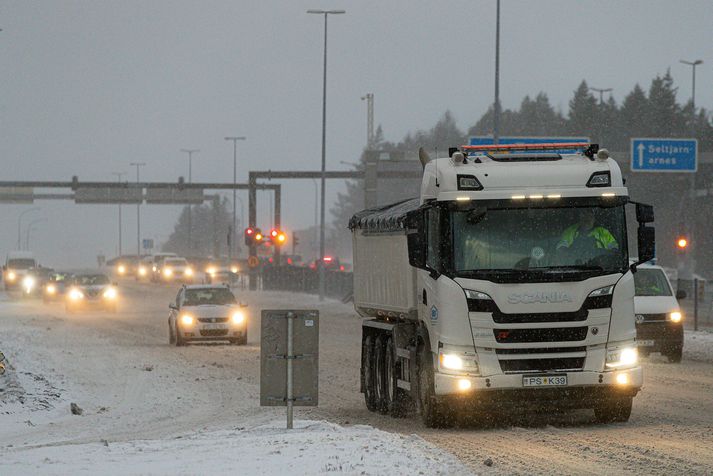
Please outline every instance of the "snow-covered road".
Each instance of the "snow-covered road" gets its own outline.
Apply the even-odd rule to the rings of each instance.
[[[245,473],[281,474],[341,471],[347,473],[383,474],[387,468],[399,465],[394,473],[457,474],[466,470],[445,452],[434,448],[420,438],[456,455],[460,461],[476,473],[711,473],[713,469],[713,334],[688,334],[683,364],[674,366],[654,357],[645,362],[645,389],[635,400],[631,422],[618,425],[596,425],[589,411],[527,418],[503,414],[496,426],[427,430],[416,418],[396,419],[367,412],[359,389],[360,322],[349,305],[287,293],[244,293],[240,299],[250,304],[249,346],[200,345],[178,348],[168,346],[167,305],[177,290],[166,287],[140,287],[128,282],[123,288],[126,299],[118,314],[93,313],[66,315],[61,307],[29,302],[0,301],[0,347],[14,368],[5,376],[6,388],[0,399],[0,474],[36,472],[64,473],[86,469],[104,473],[142,472],[229,472],[245,464],[245,455],[253,455]],[[259,407],[259,312],[262,308],[319,308],[320,314],[320,407],[296,409],[305,450],[296,453],[286,434],[278,430],[285,410]],[[321,453],[326,459],[312,465],[270,466],[301,456],[312,463]],[[69,410],[72,401],[84,410],[82,416],[72,415]],[[195,466],[222,457],[226,458],[222,464]]]

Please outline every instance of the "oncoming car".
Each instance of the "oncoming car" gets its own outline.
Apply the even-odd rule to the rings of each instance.
[[[194,275],[194,271],[185,258],[174,257],[164,258],[161,268],[158,270],[162,281],[167,282],[180,282],[189,283],[193,282]]]
[[[112,284],[106,275],[99,273],[85,273],[74,275],[66,286],[65,299],[66,312],[73,313],[79,310],[90,309],[102,309],[111,312],[116,312],[118,304],[118,293],[116,285]]]
[[[180,347],[190,341],[228,341],[233,344],[242,345],[247,344],[247,316],[243,309],[246,305],[237,303],[235,296],[227,286],[217,285],[188,285],[182,287],[177,296],[175,302],[169,304],[170,311],[168,320],[169,332],[169,343]]]
[[[682,352],[684,339],[683,326],[683,315],[677,300],[685,298],[685,292],[680,291],[674,296],[671,285],[664,271],[660,266],[648,265],[640,265],[634,275],[635,291],[635,313],[638,349],[640,354],[646,355],[652,352],[659,352],[667,357],[670,362],[680,362],[682,358]]]
[[[48,302],[64,299],[67,284],[71,277],[68,273],[57,272],[50,275],[44,285],[43,292],[43,301]]]

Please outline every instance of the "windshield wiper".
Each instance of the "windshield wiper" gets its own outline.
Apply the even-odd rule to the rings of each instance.
[[[534,268],[539,270],[550,271],[565,272],[570,271],[574,272],[579,271],[602,271],[605,269],[601,266],[587,265],[568,265],[564,266],[555,266],[540,268]]]

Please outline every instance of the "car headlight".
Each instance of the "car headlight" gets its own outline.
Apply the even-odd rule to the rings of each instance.
[[[56,294],[56,286],[52,284],[48,284],[46,287],[46,291],[47,293],[52,295]]]
[[[16,278],[17,277],[15,273],[11,271],[10,271],[7,276],[8,281],[14,281]]]
[[[139,268],[139,275],[141,276],[145,276],[147,273],[147,269],[143,266]]]
[[[439,366],[441,370],[452,371],[457,371],[469,373],[479,373],[479,367],[474,353],[447,351],[441,350],[439,353]]]
[[[78,289],[74,289],[70,290],[69,295],[70,299],[75,301],[83,299],[84,296],[82,292]]]
[[[214,267],[210,267],[206,270],[208,274],[212,276],[213,275],[216,273],[216,268]]]
[[[232,323],[238,325],[238,324],[242,324],[245,320],[245,315],[241,311],[237,311],[232,314],[232,315],[231,319]]]
[[[169,277],[172,276],[173,272],[171,268],[165,268],[163,271],[163,273],[165,277]]]
[[[104,291],[103,296],[104,298],[113,300],[117,298],[118,297],[118,293],[116,289],[114,288],[109,288]]]
[[[677,323],[681,322],[683,316],[681,312],[679,311],[674,311],[670,313],[669,314],[669,320],[672,322]]]
[[[181,316],[181,324],[186,326],[190,326],[193,325],[194,321],[194,319],[191,315],[185,314]]]
[[[120,274],[124,274],[126,271],[126,267],[123,265],[119,265],[118,268],[118,273]]]
[[[239,269],[237,266],[232,266],[231,268],[231,272],[234,274],[238,273]]]
[[[607,351],[606,366],[610,368],[634,367],[638,362],[638,351],[636,347],[624,347],[619,349]]]
[[[31,276],[25,276],[22,282],[23,287],[29,292],[34,287],[35,283],[35,279]]]
[[[190,268],[186,268],[184,274],[187,276],[193,276],[194,273],[192,269]]]

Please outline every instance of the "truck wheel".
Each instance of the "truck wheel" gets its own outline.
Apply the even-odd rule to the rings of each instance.
[[[669,362],[674,363],[680,363],[682,360],[682,346],[678,345],[674,347],[666,354],[669,361]]]
[[[377,409],[380,413],[384,414],[388,412],[391,403],[389,399],[389,383],[387,379],[386,358],[386,344],[384,341],[385,336],[380,336],[376,338],[374,346],[374,369],[375,393]]]
[[[368,336],[364,338],[362,352],[362,368],[364,383],[364,394],[366,407],[370,411],[376,411],[377,409],[375,394],[374,369],[374,353],[373,336]]]
[[[387,341],[385,351],[385,365],[387,392],[387,399],[389,403],[388,413],[393,417],[398,418],[403,417],[408,413],[409,403],[409,397],[403,389],[398,388],[397,380],[400,372],[397,372],[397,360],[395,356],[395,348],[393,342],[393,338],[389,337]]]
[[[419,355],[418,369],[419,381],[419,403],[421,415],[424,424],[430,428],[446,428],[452,425],[445,408],[443,402],[436,397],[434,389],[434,382],[432,358],[430,351],[423,347]]]
[[[629,420],[632,408],[633,401],[633,397],[629,396],[624,396],[622,397],[611,397],[607,398],[594,408],[595,417],[598,423],[602,423],[625,422]]]

